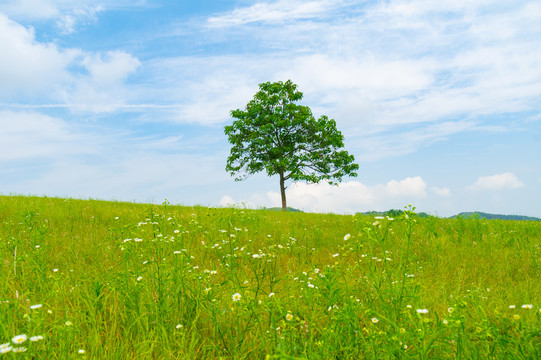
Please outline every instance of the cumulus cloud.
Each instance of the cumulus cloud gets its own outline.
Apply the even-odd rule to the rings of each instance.
[[[219,206],[222,207],[227,207],[234,206],[235,204],[235,202],[231,196],[225,195],[220,199],[219,204]]]
[[[409,177],[399,181],[393,180],[389,181],[385,187],[384,191],[393,197],[404,196],[422,197],[426,196],[426,184],[421,177]]]
[[[3,51],[0,57],[0,94],[4,100],[24,102],[39,98],[41,104],[29,104],[30,107],[44,104],[48,107],[69,107],[79,110],[96,112],[113,111],[125,103],[130,94],[125,84],[126,78],[140,67],[140,61],[132,55],[122,51],[111,51],[103,53],[84,52],[78,49],[59,49],[55,44],[36,41],[33,29],[24,27],[0,13],[0,46]]]
[[[351,213],[359,211],[388,209],[393,208],[401,208],[406,204],[427,196],[427,185],[421,177],[410,177],[400,180],[391,180],[384,184],[369,186],[357,181],[347,181],[334,186],[324,182],[316,184],[309,184],[301,182],[293,183],[287,190],[287,196],[288,206],[299,208],[307,211],[322,212]],[[281,199],[279,194],[275,192],[267,192],[267,200],[274,206],[281,206]]]
[[[34,29],[26,28],[11,20],[6,16],[0,13],[0,48],[2,48],[2,56],[0,56],[0,93],[5,100],[21,94],[27,95],[51,91],[70,80],[70,76],[66,68],[80,54],[79,50],[60,51],[54,44],[41,43],[35,40]]]
[[[525,185],[511,172],[507,172],[505,173],[497,174],[483,177],[479,177],[476,182],[472,185],[467,188],[473,190],[490,190],[511,189],[515,189],[523,187]]]

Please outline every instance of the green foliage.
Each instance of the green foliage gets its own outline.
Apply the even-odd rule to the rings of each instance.
[[[16,357],[14,349],[25,350],[25,357],[40,359],[90,358],[95,359],[262,359],[267,356],[271,359],[449,359],[454,358],[539,359],[541,343],[540,222],[420,218],[410,206],[393,218],[368,215],[343,216],[328,214],[286,213],[261,210],[187,207],[60,199],[0,196],[0,350],[6,358]],[[13,342],[14,336],[25,334],[29,338],[18,345]]]
[[[232,110],[231,115],[235,120],[223,130],[232,146],[227,162],[226,169],[239,181],[251,174],[265,171],[268,176],[280,175],[281,190],[284,190],[283,182],[287,180],[315,182],[326,180],[330,182],[341,181],[344,176],[356,176],[355,172],[359,167],[354,162],[354,157],[344,150],[343,135],[337,130],[335,121],[325,116],[315,119],[309,107],[295,104],[302,99],[303,94],[297,90],[297,86],[289,80],[287,82],[263,83],[259,85],[260,89],[244,110]]]

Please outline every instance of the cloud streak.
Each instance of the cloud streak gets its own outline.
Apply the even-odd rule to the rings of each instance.
[[[307,1],[299,1],[293,2],[285,0],[280,0],[273,2],[259,2],[247,7],[242,8],[238,8],[230,12],[210,17],[207,21],[208,26],[212,28],[216,27],[221,28],[231,26],[236,26],[253,23],[281,23],[290,21],[317,18],[329,16],[329,12],[341,4],[341,1],[331,0]]]

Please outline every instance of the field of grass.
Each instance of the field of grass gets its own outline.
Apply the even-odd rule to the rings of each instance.
[[[402,217],[392,219],[361,215],[351,216],[277,212],[258,210],[174,206],[14,196],[0,196],[0,358],[73,359],[486,359],[541,359],[541,222],[464,219],[417,218],[410,207]]]

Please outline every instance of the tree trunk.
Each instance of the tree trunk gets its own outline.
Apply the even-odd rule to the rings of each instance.
[[[285,190],[285,181],[283,172],[280,172],[280,187],[282,203],[282,211],[287,211],[286,195]]]

